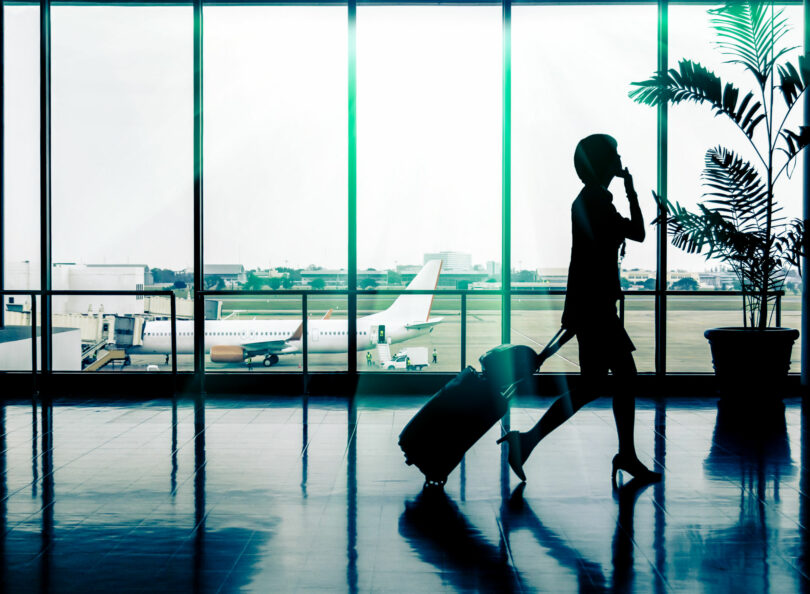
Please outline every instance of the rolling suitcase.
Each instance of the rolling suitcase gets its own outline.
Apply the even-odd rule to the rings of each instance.
[[[457,466],[468,449],[496,423],[508,410],[509,402],[519,383],[532,375],[548,357],[552,355],[573,336],[573,332],[560,330],[540,354],[525,345],[501,345],[489,351],[480,358],[483,373],[467,367],[435,394],[409,422],[399,436],[399,444],[403,451],[408,465],[416,465],[426,477],[426,485],[443,486],[450,472]]]

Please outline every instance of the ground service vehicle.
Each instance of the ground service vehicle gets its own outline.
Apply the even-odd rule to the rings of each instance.
[[[400,351],[390,360],[383,365],[390,370],[396,369],[415,370],[421,370],[429,365],[428,360],[428,351],[427,347],[411,347]]]

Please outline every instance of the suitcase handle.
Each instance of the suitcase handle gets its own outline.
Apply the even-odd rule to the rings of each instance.
[[[546,360],[552,356],[565,344],[572,338],[575,336],[575,331],[561,327],[551,340],[542,351],[538,355],[536,368],[539,368]]]

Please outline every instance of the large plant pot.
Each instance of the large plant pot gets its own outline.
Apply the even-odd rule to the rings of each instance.
[[[787,375],[789,371],[793,344],[799,336],[799,330],[787,328],[768,328],[764,330],[734,327],[708,329],[703,335],[709,340],[719,393],[725,399],[731,401],[779,402],[783,398]]]

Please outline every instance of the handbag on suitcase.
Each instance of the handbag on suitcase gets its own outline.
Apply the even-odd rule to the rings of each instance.
[[[501,345],[490,350],[479,359],[483,372],[467,367],[437,392],[408,423],[399,436],[399,444],[403,451],[408,465],[416,465],[426,477],[425,485],[444,485],[450,472],[459,464],[467,450],[499,420],[504,416],[519,383],[532,376],[541,364],[573,336],[573,332],[561,329],[540,354],[525,345]]]

